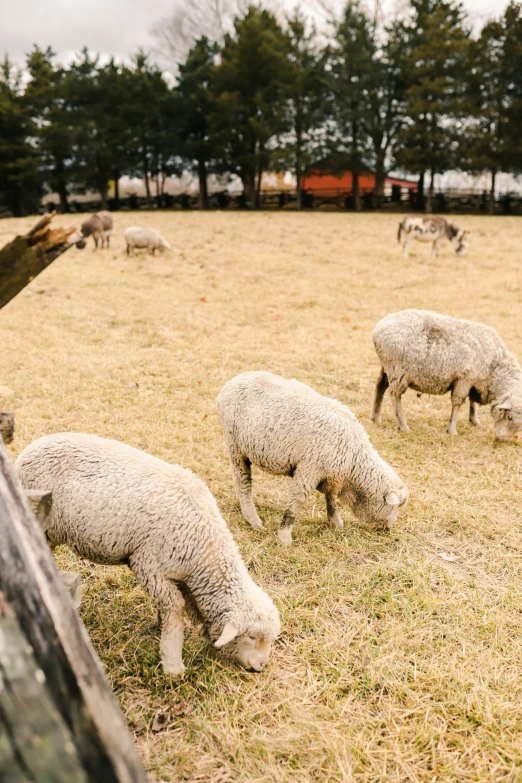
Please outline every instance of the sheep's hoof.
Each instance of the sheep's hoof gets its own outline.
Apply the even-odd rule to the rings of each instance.
[[[289,546],[292,542],[292,538],[291,529],[287,527],[279,528],[278,536],[280,543],[285,546]]]
[[[252,519],[246,519],[247,523],[253,528],[257,530],[263,530],[263,524],[260,518],[256,518]]]
[[[336,529],[340,529],[344,527],[344,523],[343,520],[339,514],[337,513],[332,517],[328,519],[329,524],[332,528]]]
[[[398,431],[405,433],[409,433],[410,431],[410,427],[409,429],[408,425],[399,425],[398,429],[400,430]]]
[[[447,434],[451,435],[452,436],[457,436],[457,432],[456,428],[451,429],[453,428],[448,427],[446,430]]]
[[[480,426],[480,421],[477,419],[470,418],[469,420],[472,425],[477,427]]]
[[[176,677],[182,677],[185,671],[185,667],[182,661],[166,661],[162,660],[162,665],[164,673]]]

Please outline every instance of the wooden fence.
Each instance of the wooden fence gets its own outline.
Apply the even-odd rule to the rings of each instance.
[[[108,200],[108,207],[110,211],[159,209],[166,210],[198,210],[198,194],[186,193],[176,195],[166,194],[151,198],[150,202],[146,197],[131,195],[116,200],[112,198]],[[448,190],[436,192],[433,199],[433,212],[440,214],[489,214],[489,193],[483,193]],[[416,193],[393,186],[392,193],[380,198],[376,197],[373,191],[363,190],[360,194],[360,207],[362,211],[402,212],[423,211],[424,207]],[[306,191],[304,195],[304,208],[308,210],[343,211],[354,211],[353,192],[340,189]],[[297,209],[297,191],[261,191],[259,209],[277,211],[293,211]],[[243,193],[233,194],[224,191],[209,195],[209,208],[215,210],[244,210],[248,207]],[[522,194],[504,193],[497,196],[494,207],[494,215],[522,215]],[[70,212],[92,213],[102,208],[100,199],[76,201],[71,197],[70,202]],[[59,209],[57,204],[48,204],[47,209]]]

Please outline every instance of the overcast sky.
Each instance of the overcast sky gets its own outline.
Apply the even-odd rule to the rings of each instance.
[[[154,43],[150,35],[151,26],[172,9],[174,0],[53,0],[47,3],[40,0],[0,0],[0,56],[7,54],[17,63],[22,63],[25,54],[36,44],[41,48],[52,47],[62,61],[67,61],[73,53],[87,45],[90,50],[123,58],[135,52],[140,46],[148,51],[153,48]],[[490,16],[499,14],[506,4],[506,0],[465,0],[464,4],[470,10],[474,23],[480,23]],[[281,0],[282,4],[290,8],[296,5],[295,0]],[[385,0],[385,4],[392,4],[394,0]]]

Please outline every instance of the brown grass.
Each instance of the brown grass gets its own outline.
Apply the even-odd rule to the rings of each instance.
[[[522,290],[519,219],[460,218],[456,221],[474,232],[468,258],[457,259],[447,244],[440,258],[429,262],[427,246],[417,244],[409,261],[402,258],[395,240],[397,217],[336,214],[176,214],[117,214],[117,233],[110,252],[68,251],[1,312],[0,334],[3,344],[0,381],[13,389],[18,428],[12,454],[43,433],[75,429],[114,437],[195,470],[210,485],[254,575],[271,594],[281,610],[283,631],[270,666],[263,674],[250,674],[226,663],[189,629],[184,650],[188,673],[182,683],[171,682],[161,671],[153,605],[127,569],[94,567],[62,550],[59,563],[84,572],[83,618],[154,780],[211,782],[436,781],[522,781],[522,596],[520,443],[495,444],[489,414],[482,409],[483,427],[475,431],[462,412],[457,439],[444,434],[450,400],[407,394],[404,401],[412,433],[398,435],[387,402],[380,430],[369,423],[371,394],[378,367],[371,340],[372,326],[386,313],[407,307],[425,307],[497,326],[509,347],[522,357]],[[349,405],[360,418],[380,452],[408,482],[412,500],[391,537],[363,531],[345,511],[345,531],[327,529],[322,496],[315,495],[306,506],[291,549],[281,549],[275,537],[289,482],[255,472],[255,496],[267,529],[260,534],[248,528],[240,516],[214,400],[223,382],[240,371],[262,367],[301,380]],[[176,248],[170,257],[127,259],[120,230],[137,222],[160,229]],[[33,225],[33,218],[0,222],[0,244]],[[151,731],[157,709],[172,715],[165,731]]]

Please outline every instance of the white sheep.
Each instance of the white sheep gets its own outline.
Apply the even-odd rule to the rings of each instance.
[[[450,435],[457,435],[456,425],[459,409],[469,395],[470,402],[470,422],[478,426],[478,405],[490,405],[497,439],[503,442],[512,438],[522,429],[522,369],[516,357],[508,350],[496,330],[484,324],[459,319],[429,311],[411,309],[391,314],[379,321],[373,332],[373,339],[382,367],[376,384],[371,418],[376,424],[380,423],[383,396],[389,385],[395,418],[400,431],[409,432],[400,397],[409,387],[420,393],[442,395],[451,392],[452,411],[447,430]]]
[[[127,249],[127,254],[131,256],[131,249],[134,254],[136,249],[148,249],[151,255],[155,255],[156,248],[161,252],[172,249],[170,243],[157,231],[151,228],[134,226],[128,228],[123,232],[126,241]]]
[[[365,431],[353,413],[340,402],[320,395],[309,387],[295,380],[288,380],[267,372],[248,372],[237,376],[226,383],[216,400],[229,452],[242,514],[251,527],[263,527],[252,500],[251,464],[278,475],[287,475],[293,478],[289,499],[279,532],[280,543],[290,544],[292,527],[311,492],[316,489],[325,494],[329,524],[337,528],[344,525],[337,506],[338,499],[347,503],[358,518],[375,528],[390,528],[398,517],[399,507],[407,503],[408,491],[404,483],[372,446]]]
[[[182,657],[184,610],[203,627],[214,646],[234,657],[245,667],[260,671],[268,660],[272,643],[280,631],[278,611],[267,594],[253,581],[246,568],[231,534],[210,491],[191,471],[168,463],[117,441],[80,433],[61,433],[40,438],[26,448],[16,460],[15,467],[25,488],[49,489],[53,494],[52,512],[46,534],[51,545],[66,544],[79,555],[101,564],[127,564],[157,604],[162,628],[160,644],[161,659],[164,671],[178,676],[184,671]]]

